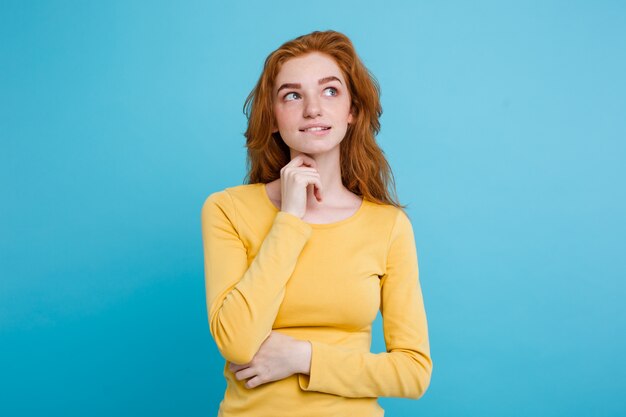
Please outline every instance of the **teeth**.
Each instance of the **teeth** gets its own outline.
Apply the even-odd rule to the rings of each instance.
[[[325,130],[328,128],[320,127],[313,127],[311,128],[305,129],[305,131],[318,131]]]

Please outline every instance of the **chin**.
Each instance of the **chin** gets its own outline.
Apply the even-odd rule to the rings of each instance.
[[[303,146],[296,148],[300,152],[308,154],[319,154],[331,152],[339,148],[340,142],[332,143],[332,145],[328,143],[318,144],[310,144],[310,146]]]
[[[334,132],[335,135],[332,134],[327,136],[317,136],[311,135],[311,137],[304,137],[300,136],[296,138],[289,138],[286,140],[283,139],[286,145],[290,148],[303,153],[321,153],[330,151],[339,146],[343,139],[343,137],[337,138],[336,134],[341,132]],[[345,137],[345,132],[342,133]]]

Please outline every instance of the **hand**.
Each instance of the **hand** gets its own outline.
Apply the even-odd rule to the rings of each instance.
[[[259,385],[269,382],[283,379],[297,373],[310,373],[311,347],[310,342],[303,340],[299,340],[272,330],[270,334],[266,339],[249,364],[238,364],[230,363],[229,368],[235,375],[237,380],[248,379],[245,385],[248,388],[253,388]]]
[[[307,204],[307,189],[310,185],[314,187],[314,194],[318,201],[322,202],[322,187],[320,175],[316,168],[316,161],[312,158],[305,154],[301,153],[296,156],[280,170],[281,190],[281,211],[288,212],[300,218],[305,215]]]

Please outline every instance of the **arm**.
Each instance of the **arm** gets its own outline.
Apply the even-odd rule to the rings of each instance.
[[[247,250],[239,236],[237,229],[237,214],[231,197],[226,190],[209,195],[202,208],[201,215],[207,309],[210,331],[223,357],[228,361],[241,364],[250,362],[262,343],[270,333],[285,292],[285,286],[295,267],[299,256],[312,231],[311,227],[296,216],[282,211],[278,212],[255,258],[248,268],[247,261]]]
[[[348,397],[401,397],[417,399],[424,394],[429,385],[433,365],[431,360],[425,311],[419,281],[417,255],[412,227],[409,218],[400,210],[390,237],[386,272],[381,279],[381,311],[383,319],[383,329],[387,352],[381,353],[362,352],[311,340],[312,348],[310,370],[310,375],[298,374],[300,388],[307,391],[318,391]]]

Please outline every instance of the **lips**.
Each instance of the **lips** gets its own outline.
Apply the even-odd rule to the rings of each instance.
[[[302,132],[316,132],[328,130],[331,128],[329,127],[313,127],[311,128],[301,129]]]
[[[317,132],[321,131],[328,130],[332,127],[331,126],[319,123],[315,123],[313,124],[309,124],[299,129],[302,132]]]

